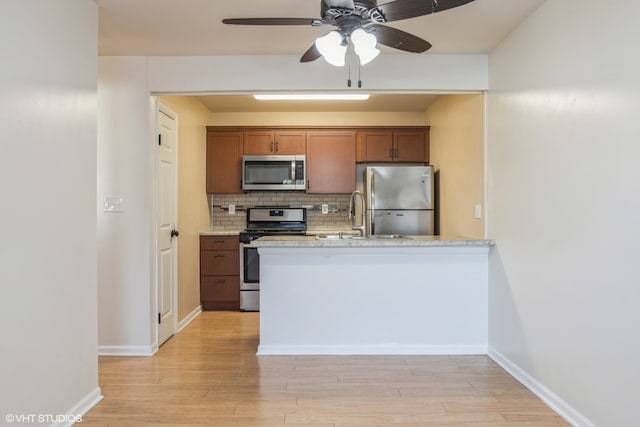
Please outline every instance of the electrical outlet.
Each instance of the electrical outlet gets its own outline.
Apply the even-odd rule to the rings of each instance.
[[[233,204],[229,204],[228,207],[228,214],[230,215],[234,215],[236,212],[236,206]]]
[[[476,205],[475,206],[475,219],[481,219],[482,215],[482,205],[478,204]]]
[[[329,210],[329,205],[327,204],[322,204],[321,206],[321,210],[322,214],[328,214]]]

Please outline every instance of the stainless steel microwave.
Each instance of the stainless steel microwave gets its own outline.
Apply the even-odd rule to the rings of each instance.
[[[306,163],[304,155],[244,155],[242,162],[242,189],[255,191],[266,190],[275,190],[279,191],[290,190],[305,190],[306,176]]]

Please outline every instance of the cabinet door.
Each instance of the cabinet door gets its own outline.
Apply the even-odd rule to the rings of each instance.
[[[236,235],[200,235],[200,251],[211,250],[239,250],[239,237]]]
[[[386,162],[393,161],[393,132],[389,131],[361,131],[358,136],[361,147],[362,159],[358,159],[361,161],[370,162]]]
[[[244,134],[244,154],[275,154],[275,146],[274,131],[246,131]]]
[[[356,141],[355,131],[312,131],[307,133],[307,193],[349,193],[355,190],[355,163]]]
[[[206,276],[201,279],[201,301],[234,301],[239,302],[239,291],[240,289],[238,276]]]
[[[421,131],[398,131],[393,132],[394,148],[394,161],[405,162],[424,162],[428,161],[425,155],[426,149],[425,132]]]
[[[291,155],[296,154],[305,154],[306,150],[306,131],[276,131],[274,136],[275,144],[274,151],[275,149],[275,154]]]
[[[223,250],[225,251],[201,251],[200,256],[200,262],[201,276],[224,275],[239,275],[239,250],[229,251]]]
[[[207,193],[241,193],[241,163],[243,144],[243,136],[242,132],[208,132],[207,137],[206,172],[206,189]]]

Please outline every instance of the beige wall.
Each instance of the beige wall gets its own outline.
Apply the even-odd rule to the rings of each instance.
[[[212,113],[210,125],[215,126],[282,126],[286,125],[293,126],[410,126],[425,126],[425,118],[423,113],[401,112],[252,112],[248,113],[238,112],[230,112],[228,113]]]
[[[450,95],[440,97],[426,112],[427,123],[430,127],[430,160],[439,176],[439,208],[440,234],[483,238],[485,233],[483,219],[474,219],[475,205],[481,204],[484,217],[484,97],[481,93],[470,95]]]
[[[206,161],[206,126],[210,118],[210,111],[195,98],[180,96],[158,96],[159,101],[178,114],[178,229],[180,233],[178,251],[178,320],[182,320],[200,305],[199,248],[199,232],[208,229],[210,225],[210,215],[205,187]]]

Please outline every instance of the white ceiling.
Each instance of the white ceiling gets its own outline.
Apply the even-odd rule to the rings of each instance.
[[[332,26],[243,26],[222,24],[222,18],[271,17],[319,18],[321,0],[96,0],[100,8],[99,29],[99,55],[112,56],[257,55],[302,55],[311,45],[317,37],[331,30]],[[434,46],[423,55],[434,53],[443,54],[488,53],[546,0],[476,0],[466,5],[435,14],[386,24],[413,34],[430,42]],[[433,95],[404,95],[398,98],[394,95],[378,95],[362,105],[360,111],[376,111],[384,105],[384,111],[425,111],[417,109],[433,102]],[[201,98],[214,111],[257,111],[265,108],[247,96],[215,96]],[[382,47],[382,54],[392,54],[394,49]],[[296,106],[298,110],[311,111],[309,107]],[[331,104],[326,103],[321,108],[327,111]],[[275,103],[272,109],[280,108]]]

